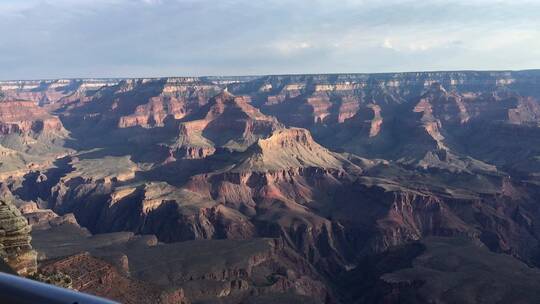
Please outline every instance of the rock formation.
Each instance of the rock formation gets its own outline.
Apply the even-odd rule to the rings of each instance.
[[[63,132],[63,126],[58,118],[48,114],[46,111],[39,107],[32,101],[4,101],[0,103],[0,134],[5,135],[16,133],[27,135],[32,134]]]
[[[40,271],[45,274],[63,273],[67,275],[71,278],[71,288],[76,290],[127,303],[189,304],[182,289],[180,289],[170,292],[161,292],[149,284],[138,281],[127,277],[123,275],[111,264],[101,259],[93,257],[87,253],[80,253],[48,263],[42,266]]]
[[[153,283],[147,294],[178,300],[183,297],[193,302],[214,301],[233,303],[264,301],[331,303],[395,303],[406,299],[425,300],[422,286],[433,286],[423,281],[431,265],[414,268],[424,250],[437,253],[444,261],[444,252],[431,250],[432,237],[445,239],[441,243],[463,241],[483,249],[469,251],[480,257],[469,261],[492,274],[499,264],[519,260],[535,269],[540,265],[539,212],[537,206],[540,190],[539,71],[514,72],[436,72],[380,74],[294,75],[246,77],[190,77],[107,81],[53,82],[0,82],[6,97],[0,105],[0,175],[15,195],[16,204],[32,224],[41,263],[79,272],[87,271],[101,282],[86,291],[109,296],[117,295],[109,286],[114,281],[139,297],[136,282]],[[74,260],[89,268],[98,265],[103,273],[76,268]],[[76,287],[86,284],[79,273],[72,273]],[[447,282],[451,271],[433,277]],[[399,269],[415,269],[411,279]],[[31,101],[13,101],[17,93]],[[49,247],[46,242],[69,245]],[[472,292],[485,299],[486,293]]]
[[[0,257],[14,270],[21,275],[28,275],[33,273],[37,270],[36,253],[32,248],[30,232],[31,228],[26,220],[12,203],[0,198]]]
[[[237,97],[226,91],[212,98],[206,106],[202,108],[197,115],[203,118],[181,123],[179,128],[180,132],[175,144],[171,146],[175,154],[188,159],[200,158],[204,158],[214,153],[216,148],[220,147],[235,150],[244,150],[259,138],[263,138],[268,136],[275,130],[281,127],[275,118],[264,115],[256,108],[250,105],[248,99],[242,96]]]
[[[55,158],[70,153],[70,149],[63,147],[66,139],[68,138],[68,131],[66,130],[58,117],[50,114],[44,109],[36,105],[35,101],[21,101],[5,100],[0,102],[0,176],[6,178],[13,176],[20,176],[32,170],[50,166]]]

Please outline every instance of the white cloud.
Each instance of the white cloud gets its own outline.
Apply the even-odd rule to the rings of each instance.
[[[185,74],[241,74],[329,72],[376,72],[398,70],[451,69],[508,69],[537,68],[540,56],[540,2],[523,0],[510,1],[482,0],[435,0],[431,1],[391,0],[386,1],[352,0],[339,1],[339,5],[333,0],[53,0],[0,0],[0,28],[4,29],[0,46],[0,78],[31,78],[75,76],[131,76]]]
[[[287,55],[289,55],[297,53],[307,49],[313,48],[312,44],[306,41],[299,41],[281,40],[283,41],[279,41],[273,42],[269,44],[270,48],[275,50],[282,54]]]
[[[382,47],[385,48],[390,49],[394,49],[393,45],[390,39],[389,38],[385,38],[382,44]]]
[[[162,4],[162,1],[160,0],[140,0],[144,3],[148,5],[155,5]]]

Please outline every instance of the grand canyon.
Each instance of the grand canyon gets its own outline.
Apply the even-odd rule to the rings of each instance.
[[[0,81],[0,255],[3,259],[0,270],[126,303],[536,303],[540,297],[540,70],[473,72],[469,71],[359,74],[270,75],[266,76],[79,79]]]

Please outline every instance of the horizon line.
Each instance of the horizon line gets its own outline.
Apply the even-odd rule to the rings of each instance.
[[[172,76],[124,77],[120,76],[106,77],[102,76],[98,77],[67,77],[45,78],[10,79],[0,79],[0,82],[13,82],[36,81],[81,80],[119,80],[142,79],[152,79],[183,78],[231,78],[238,77],[253,78],[275,76],[306,76],[329,75],[381,75],[404,74],[427,73],[503,73],[508,72],[512,73],[525,72],[540,72],[540,68],[533,68],[529,69],[503,69],[499,70],[495,69],[468,69],[446,70],[427,70],[384,72],[334,72],[312,73],[298,73],[254,74],[236,75],[232,74],[214,75],[203,75],[197,76],[193,75],[183,76]]]

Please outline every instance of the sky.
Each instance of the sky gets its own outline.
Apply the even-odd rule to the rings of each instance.
[[[440,70],[513,70],[540,68],[540,1],[507,0],[425,0],[421,1],[401,0],[165,0],[0,0],[0,79],[31,79],[97,77],[150,77],[173,76],[293,74],[316,73],[365,73]]]

